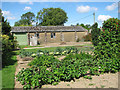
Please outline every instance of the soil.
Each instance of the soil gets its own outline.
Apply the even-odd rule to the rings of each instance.
[[[17,75],[19,71],[23,68],[28,68],[30,67],[26,65],[33,59],[31,57],[27,57],[22,59],[23,58],[20,58],[19,54],[17,57],[18,63],[17,61],[18,64],[16,68],[15,76]],[[16,77],[15,78],[15,88],[22,88],[23,86],[18,82],[20,81],[16,81]]]
[[[55,85],[43,85],[42,88],[118,88],[118,73],[113,74],[111,73],[104,73],[106,74],[102,74],[99,76],[92,76],[92,80],[85,79],[82,77],[78,79],[75,79],[75,81],[71,80],[73,81],[67,82],[61,81],[58,85],[54,86]],[[32,60],[30,57],[29,61],[27,57],[27,61],[22,59],[18,56],[17,55],[18,64],[16,68],[16,70],[15,74],[16,76],[18,72],[23,68],[28,68],[30,67],[26,65]],[[15,80],[15,88],[21,88],[23,87],[17,80],[16,82],[16,77]],[[65,56],[61,56],[63,57],[58,57],[59,60],[63,59]]]
[[[99,76],[92,76],[92,80],[85,79],[82,77],[78,79],[75,79],[75,83],[73,80],[69,82],[66,82],[62,81],[57,85],[56,86],[52,85],[43,85],[42,88],[118,88],[118,73],[113,74],[111,73],[106,74],[108,73],[104,74],[103,74]]]

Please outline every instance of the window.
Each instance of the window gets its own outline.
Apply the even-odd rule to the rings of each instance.
[[[39,33],[37,33],[37,38],[39,38]]]
[[[55,33],[51,33],[51,38],[55,38]]]
[[[36,33],[34,36],[38,38],[39,38],[39,33]]]

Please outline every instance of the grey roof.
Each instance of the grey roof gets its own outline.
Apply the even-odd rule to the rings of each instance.
[[[20,27],[16,26],[18,27],[12,27],[12,28],[11,32],[15,33],[16,32],[62,32],[60,31],[65,32],[72,32],[73,31],[82,32],[89,31],[80,26],[36,26],[38,27],[34,26],[23,26],[25,27],[18,26]]]

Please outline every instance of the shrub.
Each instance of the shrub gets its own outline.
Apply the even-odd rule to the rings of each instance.
[[[77,38],[76,42],[79,42],[80,40],[81,39]]]
[[[84,41],[91,41],[92,39],[91,38],[91,34],[89,33],[90,34],[86,35],[83,37]]]
[[[13,45],[11,40],[9,40],[9,36],[7,35],[2,35],[2,50],[3,54],[4,54],[11,51],[12,49],[11,45],[12,46]]]
[[[101,34],[98,38],[98,42],[99,42],[95,48],[94,55],[95,53],[94,58],[96,60],[101,60],[100,65],[102,62],[102,66],[107,67],[105,68],[109,71],[114,71],[116,67],[117,70],[119,70],[118,66],[119,68],[120,53],[119,54],[120,50],[120,30],[118,26],[119,23],[120,25],[120,20],[119,20],[116,18],[111,18],[106,21],[104,21],[103,25],[102,29],[103,27],[103,31],[101,31]],[[114,70],[111,70],[110,67],[114,67]]]
[[[92,28],[91,35],[92,42],[95,47],[98,43],[98,38],[100,34],[100,29],[98,28],[98,24],[96,23],[94,24],[93,24],[91,28]]]

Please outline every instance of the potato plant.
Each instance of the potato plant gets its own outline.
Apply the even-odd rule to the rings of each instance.
[[[56,63],[60,61],[53,56],[54,55],[50,56],[46,55],[42,55],[41,57],[37,57],[27,65],[31,66],[35,65],[39,67],[40,66],[52,67],[50,66],[54,63]]]
[[[37,58],[28,64],[32,67],[31,68],[23,69],[17,74],[17,80],[25,87],[22,87],[27,89],[30,88],[40,88],[45,84],[51,84],[55,85],[59,83],[57,82],[64,81],[68,81],[75,80],[75,78],[78,78],[83,77],[87,79],[92,79],[91,75],[99,75],[102,71],[102,73],[107,72],[109,72],[109,70],[113,70],[113,72],[118,71],[119,71],[119,67],[118,62],[117,60],[114,60],[114,62],[110,62],[110,63],[106,61],[104,62],[101,60],[98,61],[93,59],[92,55],[88,54],[86,54],[83,52],[79,53],[81,54],[72,54],[72,53],[66,56],[63,60],[59,61],[53,56],[42,55],[41,57],[37,57]],[[87,75],[89,72],[89,76]]]

